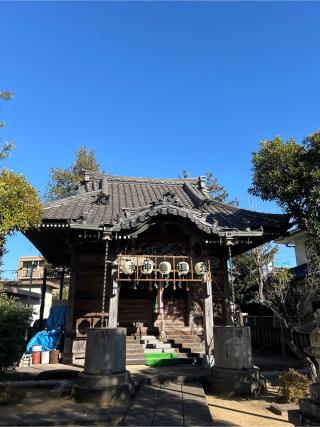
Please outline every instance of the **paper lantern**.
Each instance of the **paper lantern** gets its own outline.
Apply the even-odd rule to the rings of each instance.
[[[187,262],[183,261],[177,263],[177,267],[178,275],[187,275],[189,271],[189,264]]]
[[[196,274],[201,276],[205,274],[208,270],[206,263],[202,262],[197,262],[195,265],[195,270]]]
[[[147,259],[143,261],[143,263],[141,267],[141,271],[143,274],[148,275],[152,273],[154,268],[154,262],[152,261],[153,260]]]
[[[165,261],[161,262],[160,262],[159,266],[159,270],[162,275],[169,275],[171,271],[171,264],[169,262]]]
[[[135,265],[133,261],[134,260],[128,259],[130,260],[127,260],[123,263],[122,268],[124,274],[129,275],[133,274],[135,270]]]

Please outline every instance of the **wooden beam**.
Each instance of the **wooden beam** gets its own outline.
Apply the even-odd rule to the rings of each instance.
[[[117,327],[118,325],[118,316],[119,296],[120,290],[116,279],[117,277],[117,271],[114,267],[112,270],[111,279],[112,288],[111,288],[109,304],[109,317],[108,326],[111,327]]]

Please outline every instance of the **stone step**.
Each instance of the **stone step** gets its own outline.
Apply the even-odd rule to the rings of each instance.
[[[145,365],[145,358],[143,357],[139,358],[134,358],[130,359],[132,358],[126,360],[126,364],[129,365]]]
[[[167,334],[167,336],[177,337],[181,337],[190,338],[188,337],[195,338],[201,338],[202,336],[203,335],[195,334],[189,334],[185,333],[173,332],[168,331]]]
[[[156,340],[157,338],[157,336],[153,335],[142,335],[140,338],[140,340]]]
[[[126,352],[126,356],[132,355],[143,354],[144,354],[144,350],[143,348],[141,349],[136,349],[130,350]]]
[[[185,342],[196,343],[201,343],[202,341],[202,340],[198,338],[184,337],[176,337],[168,336],[167,339],[167,341]]]
[[[128,349],[141,348],[143,347],[142,344],[138,343],[127,343],[126,347],[127,349],[128,351]]]
[[[153,348],[158,349],[171,348],[171,343],[164,343],[160,342],[157,342],[153,343],[148,343],[146,346],[146,348],[151,348],[149,349]]]
[[[149,348],[145,349],[144,353],[176,353],[176,350],[172,348],[157,349],[155,348]]]

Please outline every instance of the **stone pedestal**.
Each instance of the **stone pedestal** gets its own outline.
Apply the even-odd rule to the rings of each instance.
[[[228,395],[259,395],[266,381],[261,377],[259,368],[255,367],[253,363],[251,342],[250,329],[249,327],[222,326],[214,328],[215,358],[215,365],[211,370],[211,375],[209,380],[211,388],[214,392],[221,393]]]
[[[127,406],[129,399],[133,394],[134,390],[134,383],[130,378],[130,374],[126,369],[126,328],[96,328],[94,329],[89,329],[87,335],[87,340],[84,372],[79,374],[77,381],[72,388],[72,397],[79,401],[91,401],[96,403],[99,407],[120,406]]]

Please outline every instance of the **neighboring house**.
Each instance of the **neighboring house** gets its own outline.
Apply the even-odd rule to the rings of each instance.
[[[307,253],[307,247],[306,243],[307,239],[307,232],[303,230],[295,229],[282,241],[288,246],[293,246],[295,250],[296,262],[296,266],[291,269],[291,270],[294,275],[295,280],[304,280],[306,276],[307,272],[307,265],[309,261]]]
[[[40,318],[41,292],[43,281],[43,277],[45,258],[38,256],[23,256],[19,258],[16,280],[7,281],[5,280],[1,282],[6,293],[16,297],[23,305],[33,307],[33,322]],[[53,293],[59,293],[59,285],[57,280],[52,280],[48,277],[46,284],[45,300],[43,318],[45,319],[48,317],[53,298]]]
[[[283,242],[288,246],[293,246],[295,250],[296,262],[296,266],[291,269],[291,271],[294,275],[294,279],[292,280],[302,283],[306,280],[309,260],[308,254],[307,243],[307,231],[303,230],[296,229],[291,232],[289,236],[285,238]],[[319,298],[315,297],[311,300],[313,312],[320,307],[320,302]]]

